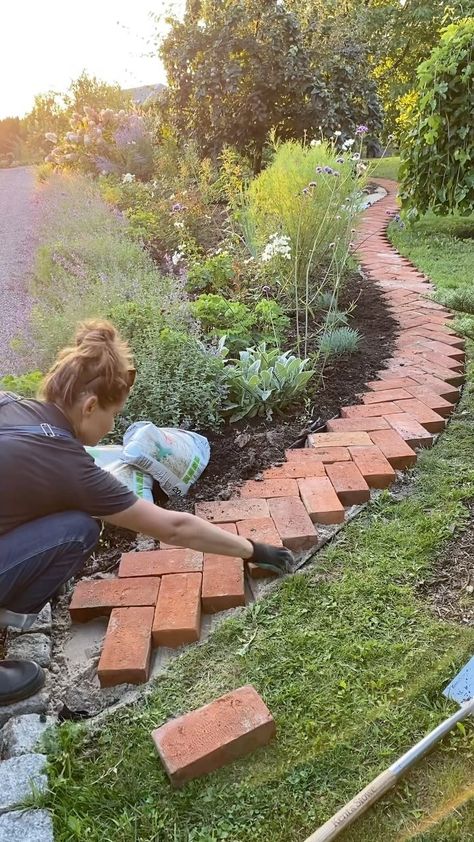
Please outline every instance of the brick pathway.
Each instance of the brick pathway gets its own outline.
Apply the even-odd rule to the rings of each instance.
[[[365,213],[356,238],[357,252],[364,272],[383,292],[387,304],[400,326],[395,353],[374,381],[368,383],[359,405],[341,407],[341,418],[327,423],[327,432],[309,436],[308,447],[286,451],[286,463],[264,471],[262,480],[244,482],[238,498],[197,504],[195,513],[225,529],[255,540],[288,547],[297,554],[310,551],[318,546],[318,524],[344,523],[346,508],[368,502],[372,489],[386,488],[396,479],[396,472],[416,463],[416,448],[431,446],[435,435],[442,431],[459,395],[459,386],[464,382],[464,341],[449,328],[450,312],[427,297],[434,290],[428,279],[395,251],[384,233],[391,216],[397,211],[395,182],[379,179],[378,183],[389,193]],[[199,640],[201,612],[211,613],[245,604],[245,575],[261,577],[265,573],[249,563],[244,571],[244,561],[163,546],[159,551],[124,554],[116,579],[80,582],[75,589],[70,607],[71,620],[82,622],[97,616],[111,615],[97,674],[102,686],[147,681],[152,647],[176,647]]]

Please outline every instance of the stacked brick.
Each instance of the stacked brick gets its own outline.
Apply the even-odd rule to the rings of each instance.
[[[396,212],[393,182],[379,180],[389,194],[366,213],[359,229],[356,248],[363,270],[380,289],[400,329],[394,354],[360,398],[361,404],[341,407],[340,418],[329,421],[325,432],[309,436],[306,448],[287,450],[285,463],[265,470],[259,480],[246,481],[235,499],[196,504],[196,514],[220,527],[256,541],[285,546],[297,554],[310,551],[318,545],[318,526],[344,523],[347,508],[368,502],[372,489],[386,489],[396,478],[396,472],[416,464],[416,448],[432,446],[434,436],[442,431],[458,397],[464,378],[464,343],[449,326],[451,313],[428,297],[433,290],[428,280],[390,246],[385,231],[390,215]],[[177,647],[200,639],[201,612],[212,613],[245,604],[245,573],[251,577],[266,575],[252,564],[245,566],[242,560],[174,548],[123,555],[117,579],[78,583],[70,607],[71,618],[79,623],[104,614],[110,618],[98,672],[102,686],[147,680],[152,649],[158,646]]]

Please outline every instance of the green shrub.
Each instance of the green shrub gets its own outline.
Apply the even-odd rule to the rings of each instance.
[[[193,428],[204,430],[218,427],[222,420],[222,414],[227,390],[225,385],[223,360],[208,349],[192,335],[164,328],[157,336],[146,343],[136,355],[137,378],[117,426],[117,432],[121,433],[131,422],[139,420],[149,420],[158,426]]]
[[[207,257],[202,263],[196,263],[189,268],[187,275],[186,286],[189,292],[193,293],[197,292],[222,293],[230,288],[233,275],[233,262],[232,257],[228,252],[224,251]]]
[[[252,418],[258,415],[264,415],[270,420],[274,411],[280,411],[296,403],[300,400],[314,371],[304,369],[308,361],[291,355],[289,351],[282,354],[278,349],[267,350],[266,343],[262,342],[258,347],[239,352],[239,359],[225,366],[229,395],[226,408],[231,423],[246,417]]]
[[[328,311],[325,316],[324,327],[325,330],[332,330],[339,327],[348,325],[348,313],[345,311],[341,311],[337,309],[333,309]]]
[[[200,295],[191,305],[191,310],[193,314],[199,321],[204,332],[211,338],[227,337],[227,344],[230,350],[242,348],[251,343],[251,329],[253,321],[252,316],[248,308],[244,303],[227,299],[220,295],[212,294]]]
[[[35,398],[44,375],[41,371],[36,370],[19,376],[11,375],[6,375],[0,379],[0,390],[13,392],[27,398]]]
[[[414,219],[430,209],[441,215],[454,212],[466,215],[474,211],[474,131],[472,117],[472,76],[474,32],[474,18],[469,18],[445,28],[438,46],[432,52],[430,58],[419,66],[417,96],[410,119],[410,128],[403,141],[401,153],[402,160],[400,171],[402,207],[409,213],[409,218]]]
[[[319,341],[319,348],[323,355],[328,356],[335,356],[349,354],[355,352],[359,347],[361,339],[360,333],[355,329],[347,327],[339,327],[334,329],[329,330],[324,333]]]
[[[226,336],[226,344],[230,351],[234,352],[261,341],[266,341],[274,345],[280,345],[288,330],[289,320],[278,303],[270,299],[262,299],[252,308],[242,302],[229,300],[220,295],[208,294],[199,296],[191,305],[191,310],[193,314],[199,321],[204,331],[212,340]]]

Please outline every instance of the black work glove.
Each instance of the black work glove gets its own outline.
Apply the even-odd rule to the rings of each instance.
[[[278,574],[282,574],[291,572],[294,559],[292,553],[287,549],[283,547],[276,547],[261,543],[257,543],[249,539],[254,551],[252,557],[247,560],[253,563],[260,567],[271,571]]]

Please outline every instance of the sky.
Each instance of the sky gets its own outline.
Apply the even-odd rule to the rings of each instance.
[[[35,94],[52,90],[63,93],[85,68],[88,74],[110,83],[118,82],[124,88],[167,81],[164,69],[159,61],[154,43],[157,25],[149,14],[163,14],[171,6],[178,12],[183,0],[173,0],[169,3],[156,0],[83,0],[71,5],[61,0],[29,1],[7,0],[2,6],[0,25],[0,119],[7,116],[23,116],[31,110]]]

